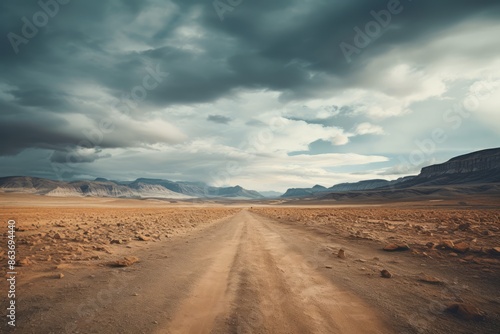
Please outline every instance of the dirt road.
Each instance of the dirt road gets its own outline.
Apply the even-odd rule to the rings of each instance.
[[[477,295],[489,295],[493,304],[495,290],[480,290],[494,286],[485,280],[483,287],[473,282],[452,280],[458,272],[455,265],[443,272],[443,263],[422,263],[409,254],[394,254],[381,251],[378,245],[356,240],[348,240],[315,228],[281,223],[244,208],[236,214],[188,234],[156,242],[132,243],[111,256],[137,256],[141,261],[126,268],[113,268],[106,265],[67,263],[59,266],[65,277],[48,279],[46,275],[25,278],[19,277],[16,333],[442,333],[495,332],[496,320],[480,324],[461,321],[442,313],[442,303]],[[451,285],[427,286],[417,282],[414,275],[422,270],[424,264],[426,273],[444,278]],[[397,273],[391,280],[379,277],[381,267]],[[336,257],[340,248],[346,251],[347,259]],[[11,329],[0,327],[1,332]]]
[[[56,281],[36,280],[20,289],[17,332],[28,333],[119,333],[352,333],[388,333],[392,331],[377,312],[355,295],[336,285],[322,274],[317,261],[323,259],[317,254],[303,254],[284,233],[286,229],[246,210],[242,211],[232,217],[189,236],[154,244],[134,252],[142,261],[131,267],[120,269],[104,267],[92,268],[67,267],[64,285]]]
[[[245,210],[230,219],[225,227],[228,233],[213,241],[218,249],[214,249],[213,260],[208,269],[195,285],[188,298],[184,299],[170,322],[157,332],[188,333],[231,332],[244,333],[390,333],[388,329],[372,310],[358,298],[335,286],[316,271],[304,256],[292,250],[292,245],[276,230],[267,225],[264,220]]]

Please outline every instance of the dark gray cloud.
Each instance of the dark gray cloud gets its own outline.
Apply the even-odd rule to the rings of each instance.
[[[110,158],[112,154],[101,154],[102,149],[94,148],[87,152],[78,152],[76,149],[64,151],[54,151],[50,158],[50,162],[54,163],[58,163],[62,164],[69,163],[75,164],[76,163],[90,163],[103,158]]]
[[[250,119],[252,120],[248,120],[245,124],[249,126],[256,127],[261,127],[266,126],[264,125],[266,124],[261,121],[254,119]]]
[[[221,115],[209,115],[207,118],[207,120],[215,123],[223,124],[227,124],[232,121],[232,118]]]

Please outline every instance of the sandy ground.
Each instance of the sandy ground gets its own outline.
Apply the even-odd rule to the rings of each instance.
[[[17,220],[17,258],[19,262],[16,290],[16,332],[21,333],[451,333],[497,333],[500,326],[500,261],[495,249],[499,245],[499,210],[494,208],[468,209],[441,207],[265,207],[172,204],[161,201],[86,199],[82,203],[74,199],[52,199],[6,195],[1,197],[2,247],[6,244],[6,219]],[[466,305],[475,319],[443,311],[451,304]],[[389,244],[408,246],[409,250],[389,252],[382,249]],[[0,305],[7,305],[7,285],[1,285]],[[10,332],[3,307],[0,332]],[[5,273],[6,254],[1,254],[0,265]],[[380,276],[383,268],[391,273],[391,279]],[[338,256],[340,250],[344,251],[345,257]]]

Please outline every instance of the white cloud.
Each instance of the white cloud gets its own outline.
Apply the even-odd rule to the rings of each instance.
[[[346,135],[342,134],[338,134],[331,138],[331,143],[334,145],[339,146],[347,144],[349,141],[349,137]]]
[[[337,116],[340,112],[338,106],[327,105],[323,105],[313,106],[305,101],[307,103],[303,104],[294,102],[288,103],[288,104],[284,113],[284,116],[293,118],[297,118],[305,120],[322,120]]]
[[[372,134],[381,135],[385,134],[385,133],[382,127],[377,125],[372,124],[367,122],[364,122],[357,125],[354,130],[355,134],[361,135]]]

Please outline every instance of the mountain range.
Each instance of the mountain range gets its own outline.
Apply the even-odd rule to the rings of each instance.
[[[311,188],[291,188],[286,191],[281,197],[285,198],[292,197],[303,197],[316,194],[336,192],[356,191],[369,190],[388,186],[392,186],[405,181],[415,178],[415,176],[406,176],[408,177],[403,177],[396,180],[390,181],[382,179],[378,179],[366,180],[353,183],[341,183],[328,188],[320,185],[316,185]]]
[[[239,186],[229,187],[213,187],[200,182],[178,182],[167,180],[140,178],[134,181],[113,181],[102,178],[98,178],[92,181],[57,181],[34,177],[18,176],[0,178],[0,189],[4,191],[17,192],[26,192],[49,196],[83,196],[106,197],[129,198],[161,198],[178,199],[201,198],[213,198],[218,197],[238,199],[260,199],[265,197],[255,191],[245,189]]]
[[[420,174],[415,176],[407,176],[391,181],[380,179],[366,180],[353,183],[343,183],[335,185],[329,188],[319,185],[309,188],[290,188],[281,196],[284,198],[301,198],[308,197],[331,198],[337,198],[346,197],[346,193],[352,192],[351,197],[355,197],[363,192],[365,197],[367,191],[392,192],[391,195],[397,194],[393,191],[404,189],[419,189],[415,194],[419,191],[426,192],[422,187],[465,186],[500,183],[500,148],[494,148],[479,151],[455,157],[444,163],[429,166],[422,168]],[[479,191],[484,190],[486,188],[476,187],[471,187]],[[336,193],[344,193],[344,195],[340,195]]]
[[[490,191],[497,192],[500,188],[500,147],[479,151],[455,157],[444,163],[437,164],[422,168],[420,174],[415,176],[407,176],[391,181],[380,179],[366,180],[353,183],[340,183],[328,188],[321,185],[316,185],[311,188],[290,188],[280,197],[284,199],[303,198],[330,199],[338,199],[381,196],[385,198],[397,198],[403,194],[424,195],[437,191],[441,188],[453,186],[470,193]],[[140,178],[133,181],[116,181],[100,178],[91,181],[87,180],[77,181],[58,181],[41,178],[25,176],[0,177],[0,191],[9,192],[26,192],[49,196],[84,196],[130,198],[158,198],[179,199],[204,198],[259,199],[268,197],[278,198],[281,193],[273,192],[260,192],[245,189],[240,186],[228,187],[213,187],[201,182],[174,181],[159,179]]]

